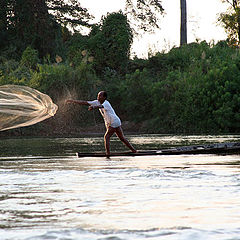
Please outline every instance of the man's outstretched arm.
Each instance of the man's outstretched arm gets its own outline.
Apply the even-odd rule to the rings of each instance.
[[[89,106],[91,105],[87,102],[89,101],[77,100],[67,100],[66,103],[72,103],[81,105],[85,105]]]

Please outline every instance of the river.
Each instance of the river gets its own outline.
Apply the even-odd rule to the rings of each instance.
[[[39,240],[58,239],[73,240],[77,239],[102,240],[148,239],[179,240],[240,240],[240,155],[202,155],[150,156],[99,158],[77,158],[75,152],[103,151],[103,144],[102,137],[84,137],[80,138],[17,138],[1,139],[0,168],[0,240]],[[131,135],[126,137],[139,149],[159,149],[163,147],[211,143],[240,141],[240,135],[209,136]],[[112,138],[111,145],[113,151],[126,149],[116,138]]]

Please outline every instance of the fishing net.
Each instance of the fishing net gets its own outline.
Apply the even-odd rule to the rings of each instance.
[[[58,108],[58,106],[54,104],[49,96],[29,87],[24,86],[12,85],[4,85],[0,87],[0,131],[21,127],[32,125],[44,120],[50,117],[54,116]]]

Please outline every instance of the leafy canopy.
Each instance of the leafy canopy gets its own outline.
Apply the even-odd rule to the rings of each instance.
[[[240,1],[238,0],[222,0],[223,3],[229,3],[229,7],[227,11],[227,12],[220,14],[218,21],[224,27],[226,32],[228,36],[228,40],[231,46],[239,46],[240,42]]]
[[[145,31],[153,31],[154,28],[160,28],[160,20],[159,16],[160,16],[164,13],[164,9],[162,6],[162,1],[156,0],[126,0],[126,5],[125,10],[127,15],[131,21],[135,25],[137,29],[141,29]]]

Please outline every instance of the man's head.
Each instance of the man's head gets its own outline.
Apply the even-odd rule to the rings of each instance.
[[[97,96],[97,100],[102,104],[107,98],[107,93],[104,91],[100,91]]]

